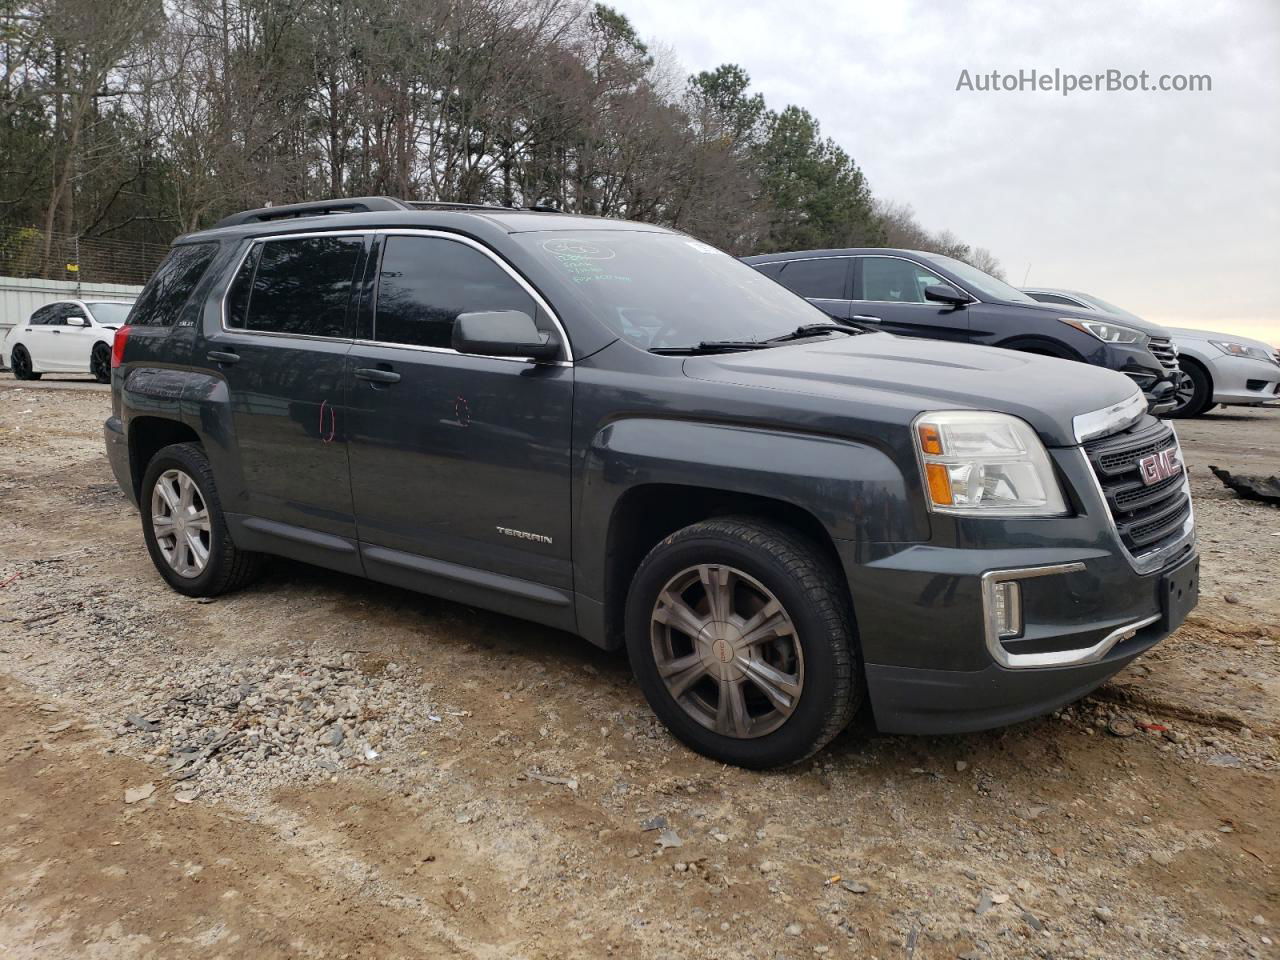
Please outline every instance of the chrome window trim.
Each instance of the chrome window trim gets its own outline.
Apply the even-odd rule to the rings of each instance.
[[[1078,443],[1084,443],[1089,440],[1118,432],[1137,422],[1147,412],[1147,401],[1141,390],[1136,390],[1132,395],[1115,404],[1077,415],[1073,419],[1073,430]]]
[[[462,243],[475,249],[492,261],[521,287],[548,316],[561,338],[565,359],[537,364],[543,366],[573,366],[572,346],[565,327],[546,299],[527,280],[486,245],[466,236],[445,231],[426,228],[374,228],[370,229],[334,229],[248,237],[249,242],[237,260],[220,298],[219,321],[221,330],[229,334],[310,340],[367,345],[464,356],[453,348],[423,347],[410,344],[365,340],[352,337],[336,337],[253,330],[229,326],[227,322],[227,301],[231,287],[255,245],[273,241],[328,236],[414,236],[438,238]],[[536,363],[522,358],[492,357],[496,359],[524,364]],[[487,356],[480,354],[464,354],[468,356]]]
[[[1113,630],[1096,643],[1086,647],[1063,650],[1021,654],[1008,651],[1001,642],[995,615],[995,586],[1000,583],[1082,571],[1087,569],[1082,561],[1044,566],[986,571],[981,578],[985,643],[988,651],[997,664],[1007,669],[1059,668],[1092,663],[1102,659],[1118,643],[1133,636],[1137,631],[1158,621],[1161,615],[1155,614],[1123,625]]]

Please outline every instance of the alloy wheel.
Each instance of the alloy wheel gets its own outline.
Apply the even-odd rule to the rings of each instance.
[[[191,477],[181,469],[170,469],[160,474],[154,485],[151,500],[152,528],[159,551],[171,568],[183,578],[197,578],[208,564],[211,546],[211,526],[208,508],[200,491]]]
[[[803,655],[792,619],[777,597],[763,584],[741,570],[727,565],[704,564],[685,569],[671,578],[659,593],[651,615],[650,635],[655,665],[670,695],[692,719],[721,735],[741,739],[760,737],[777,730],[793,714],[802,693],[804,681]]]
[[[1189,406],[1195,395],[1195,383],[1187,373],[1181,372],[1178,378],[1175,394],[1175,403],[1174,412],[1180,412]]]
[[[25,379],[30,376],[32,369],[32,362],[30,357],[26,350],[20,347],[14,350],[12,357],[12,367],[14,375],[16,379]]]
[[[100,382],[110,382],[110,363],[111,353],[109,348],[104,344],[96,344],[91,354],[90,373]]]

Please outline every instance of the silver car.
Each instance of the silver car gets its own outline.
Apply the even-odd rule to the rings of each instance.
[[[1258,405],[1280,402],[1280,350],[1264,342],[1231,334],[1184,328],[1169,328],[1179,353],[1179,365],[1185,376],[1177,393],[1177,404],[1169,415],[1184,418],[1197,416],[1217,405]],[[1022,291],[1038,301],[1094,310],[1124,318],[1138,319],[1134,314],[1094,296],[1070,290],[1047,288],[1027,288]]]

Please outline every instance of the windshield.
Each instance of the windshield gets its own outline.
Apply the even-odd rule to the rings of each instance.
[[[825,313],[754,269],[715,248],[679,234],[634,231],[548,231],[514,235],[516,241],[535,253],[551,270],[568,280],[584,305],[619,336],[643,349],[691,347],[708,340],[763,340],[789,333],[806,324],[835,325]]]
[[[1092,304],[1104,312],[1109,313],[1115,316],[1130,318],[1136,320],[1140,320],[1141,318],[1129,311],[1123,309],[1102,299],[1095,296],[1083,294],[1077,294],[1080,298]]]
[[[968,264],[954,258],[938,255],[929,255],[928,259],[955,274],[965,285],[985,298],[1027,304],[1038,305],[1039,302],[1008,284]]]
[[[107,302],[88,302],[87,304],[95,320],[101,325],[119,326],[123,325],[132,307],[131,303]]]

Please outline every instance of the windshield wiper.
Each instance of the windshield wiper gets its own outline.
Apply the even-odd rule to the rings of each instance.
[[[730,352],[746,350],[764,349],[774,345],[773,341],[742,341],[725,340],[721,341],[703,341],[695,345],[649,348],[649,352],[661,355],[692,355],[706,353]]]
[[[842,333],[853,336],[866,332],[861,328],[843,325],[838,323],[805,324],[790,332],[770,339],[766,342],[775,343],[792,341],[830,333]]]

